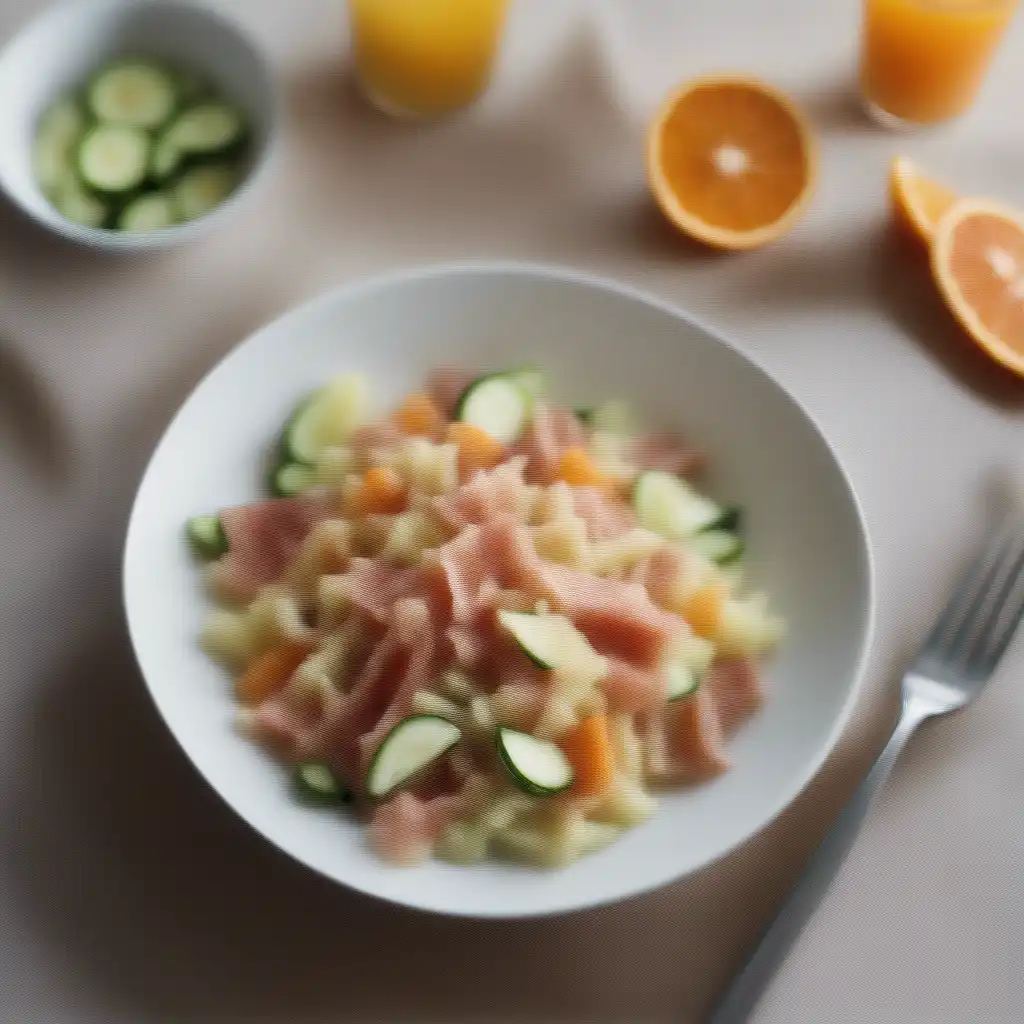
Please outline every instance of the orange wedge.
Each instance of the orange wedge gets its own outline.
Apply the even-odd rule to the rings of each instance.
[[[1013,372],[1024,377],[1024,222],[1014,210],[995,202],[969,199],[955,202],[940,219],[936,227],[931,250],[931,264],[934,277],[947,305],[969,336],[994,359]]]
[[[817,147],[807,120],[786,96],[764,83],[747,77],[705,77],[690,81],[668,97],[648,129],[646,155],[649,184],[661,210],[673,224],[688,235],[708,245],[727,250],[749,250],[779,238],[794,225],[805,210],[817,179]]]
[[[937,223],[941,216],[958,198],[954,192],[942,184],[923,176],[917,166],[906,157],[898,156],[893,159],[890,170],[890,191],[894,215],[897,221],[903,228],[926,244],[930,244]]]

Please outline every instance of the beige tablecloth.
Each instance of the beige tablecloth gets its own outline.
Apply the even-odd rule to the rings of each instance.
[[[894,716],[897,673],[933,614],[980,518],[986,473],[1020,452],[1023,393],[964,348],[917,266],[886,235],[885,167],[894,151],[910,152],[963,188],[1024,203],[1024,26],[1017,26],[974,113],[949,129],[914,136],[885,135],[861,118],[851,89],[859,26],[858,0],[518,2],[494,90],[467,117],[429,127],[401,126],[368,113],[345,83],[346,33],[342,0],[220,0],[270,51],[288,94],[285,153],[274,181],[246,213],[203,241],[157,258],[104,258],[60,245],[0,208],[0,1021],[11,1022],[264,1022],[303,1024],[350,1021],[699,1021],[881,743]],[[844,458],[865,505],[880,574],[879,630],[863,696],[841,744],[815,783],[767,832],[700,876],[615,908],[544,922],[482,925],[418,916],[373,904],[315,878],[251,835],[184,762],[144,695],[119,623],[119,560],[129,500],[154,443],[189,390],[224,352],[267,319],[324,288],[371,271],[467,255],[542,258],[616,276],[673,300],[728,333],[777,373],[819,417]],[[755,1015],[759,1024],[1010,1024],[1024,1018],[1024,661],[1019,646],[972,709],[926,727],[906,752],[841,876]],[[726,66],[765,75],[801,98],[824,142],[820,193],[806,222],[774,248],[745,256],[712,258],[679,242],[651,211],[643,186],[642,131],[653,102],[680,77]],[[0,40],[44,6],[39,0],[1,0]]]

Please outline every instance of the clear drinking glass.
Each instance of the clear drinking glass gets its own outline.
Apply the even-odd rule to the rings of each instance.
[[[496,61],[509,0],[348,0],[356,75],[364,92],[374,105],[390,114],[411,117],[430,117],[445,114],[473,102],[487,87]]]
[[[861,89],[868,111],[884,124],[897,125],[935,124],[964,113],[974,102],[997,49],[1013,17],[1018,0],[865,0],[861,68]]]

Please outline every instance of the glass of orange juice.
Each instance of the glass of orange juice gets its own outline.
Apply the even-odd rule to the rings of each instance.
[[[870,113],[883,123],[893,125],[919,125],[939,123],[965,112],[973,103],[996,50],[1014,14],[1018,0],[865,0],[861,73],[861,88]]]
[[[505,20],[508,0],[349,0],[351,32],[356,74],[363,91],[374,105],[392,115],[423,118],[446,114],[472,102],[487,88],[495,61]]]

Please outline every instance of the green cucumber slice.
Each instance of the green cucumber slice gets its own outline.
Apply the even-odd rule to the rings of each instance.
[[[209,100],[188,108],[179,115],[167,130],[167,137],[186,155],[202,157],[215,156],[236,149],[245,136],[246,128],[242,116],[236,108],[224,102]]]
[[[633,504],[642,526],[670,539],[677,540],[690,537],[704,530],[714,528],[723,518],[723,509],[714,502],[698,493],[684,481],[666,472],[651,470],[640,474],[633,491]]]
[[[673,662],[663,670],[666,680],[666,695],[668,702],[673,702],[684,698],[697,691],[700,684],[700,677],[692,667],[680,660]]]
[[[171,137],[165,135],[160,137],[152,148],[148,170],[150,178],[158,184],[163,184],[173,177],[181,168],[183,161],[183,153]]]
[[[517,374],[499,373],[479,378],[468,386],[460,398],[455,411],[456,419],[473,425],[483,430],[501,443],[510,443],[520,436],[529,418],[532,402],[530,394],[520,382]]]
[[[275,466],[270,475],[269,489],[276,497],[293,497],[310,489],[318,483],[315,467],[297,463],[284,461]]]
[[[87,90],[87,102],[91,112],[98,121],[108,124],[150,130],[158,128],[170,119],[177,104],[176,82],[167,71],[147,61],[129,60],[107,66],[94,77]]]
[[[201,515],[189,518],[186,524],[186,532],[188,539],[196,553],[206,560],[215,560],[228,551],[228,541],[219,516],[213,515]]]
[[[743,555],[745,548],[743,540],[731,531],[720,529],[709,529],[691,538],[689,542],[690,547],[706,558],[720,565],[727,565],[736,561]]]
[[[86,126],[86,120],[83,112],[77,103],[70,99],[61,99],[52,104],[44,112],[39,121],[34,141],[32,158],[34,175],[41,190],[52,200],[60,188],[73,172],[73,152]]]
[[[189,221],[197,219],[211,212],[229,197],[239,183],[239,171],[232,163],[218,163],[194,168],[184,173],[175,186],[174,193],[178,217],[182,221]]]
[[[582,657],[597,658],[586,639],[569,620],[559,615],[549,614],[541,615],[500,610],[497,617],[501,626],[508,631],[525,654],[539,667],[546,670],[556,670],[578,662]]]
[[[355,374],[346,374],[339,377],[307,398],[292,415],[284,429],[283,450],[287,459],[300,464],[313,465],[321,453],[328,448],[344,444],[364,419],[369,404],[365,379]]]
[[[500,759],[519,789],[532,796],[549,796],[562,792],[570,787],[574,780],[574,773],[570,762],[562,750],[554,743],[539,739],[528,733],[501,726],[496,729],[496,746]]]
[[[352,798],[350,791],[339,782],[329,766],[321,762],[303,762],[296,766],[293,776],[293,785],[298,796],[306,802],[323,806],[327,806],[349,802]]]
[[[98,197],[84,188],[75,176],[70,176],[57,190],[52,200],[54,206],[61,215],[71,222],[87,227],[98,228],[106,226],[110,211],[108,205]]]
[[[77,151],[77,169],[82,182],[89,188],[101,193],[122,194],[132,191],[143,183],[149,166],[151,143],[148,135],[141,129],[124,125],[99,124],[87,131],[83,137]]]
[[[388,733],[375,754],[368,773],[367,788],[371,796],[378,799],[386,796],[403,784],[428,764],[448,751],[461,737],[461,729],[448,720],[435,715],[414,715],[403,720]]]
[[[161,192],[152,192],[140,196],[127,204],[121,212],[117,220],[117,227],[125,231],[143,232],[164,229],[176,224],[174,203],[169,195]]]

